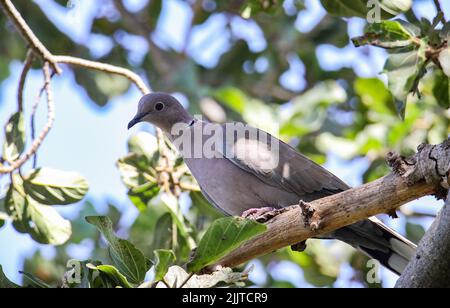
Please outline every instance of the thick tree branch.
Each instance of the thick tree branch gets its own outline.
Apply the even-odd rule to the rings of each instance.
[[[392,173],[378,180],[344,192],[306,204],[304,203],[274,218],[267,223],[268,231],[246,243],[220,261],[220,266],[233,267],[244,263],[256,257],[270,253],[278,249],[299,243],[316,236],[326,234],[343,227],[378,214],[391,213],[401,206],[420,197],[433,194],[440,198],[448,186],[448,173],[450,158],[450,139],[437,146],[421,145],[417,154],[409,159],[393,154],[389,155],[388,162],[393,169]]]
[[[450,197],[449,193],[446,203],[444,207],[420,243],[416,252],[415,256],[405,270],[395,286],[398,288],[450,288]]]

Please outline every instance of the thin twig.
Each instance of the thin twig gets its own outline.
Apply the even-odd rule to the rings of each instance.
[[[18,112],[22,112],[23,110],[23,96],[24,88],[27,76],[31,68],[33,60],[34,60],[34,55],[31,49],[29,49],[27,53],[22,72],[20,77],[18,89],[18,93],[17,95],[18,99],[17,104],[18,102]]]
[[[44,86],[47,98],[47,109],[48,107],[47,116],[47,122],[43,129],[37,138],[33,142],[31,148],[23,155],[17,160],[11,163],[10,166],[5,167],[0,165],[0,173],[10,173],[18,169],[34,155],[41,145],[44,140],[48,134],[53,125],[55,117],[54,108],[53,93],[51,89],[51,80],[50,63],[45,61],[43,68],[44,80]]]
[[[67,56],[54,56],[55,63],[61,63],[75,65],[104,72],[120,75],[125,77],[135,84],[142,93],[142,94],[146,94],[150,93],[150,89],[146,86],[142,79],[135,73],[128,69],[108,64],[83,59],[75,57]]]
[[[445,15],[440,2],[439,0],[434,0],[434,3],[436,7],[438,14],[439,16],[440,14],[445,21]]]
[[[23,18],[19,12],[14,6],[10,0],[0,0],[0,5],[5,14],[9,17],[21,34],[24,39],[29,43],[30,48],[32,48],[35,53],[45,61],[49,62],[54,71],[58,74],[62,73],[61,69],[54,60],[52,55],[44,45],[36,36]]]
[[[36,137],[35,117],[36,115],[37,109],[39,105],[42,96],[45,90],[45,89],[44,85],[40,90],[38,94],[36,96],[32,107],[30,124],[31,128],[31,137],[33,141]],[[33,157],[33,168],[36,168],[37,164],[37,153],[35,153]]]
[[[43,69],[46,80],[44,88],[47,94],[48,107],[48,122],[40,136],[35,140],[30,150],[24,155],[16,161],[10,163],[8,167],[0,165],[0,173],[9,173],[19,168],[33,155],[34,155],[53,124],[54,119],[53,96],[50,87],[50,81],[52,76],[48,68],[50,65],[56,73],[60,74],[62,71],[57,63],[62,63],[81,66],[87,68],[124,76],[134,83],[143,94],[147,94],[151,92],[142,79],[135,73],[128,69],[112,65],[69,56],[56,56],[51,53],[36,36],[15,7],[10,0],[0,0],[0,5],[2,9],[20,32],[23,37],[29,44],[34,53],[38,56],[45,62]],[[156,128],[157,140],[164,141],[164,135],[160,129]],[[19,85],[19,89],[23,88],[26,72],[25,68]],[[22,94],[19,94],[19,108],[22,108]],[[37,106],[36,101],[33,110],[33,115]]]

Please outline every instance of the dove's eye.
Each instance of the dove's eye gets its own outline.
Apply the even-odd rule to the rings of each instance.
[[[162,102],[158,102],[157,104],[156,102],[155,109],[157,111],[161,111],[163,110],[165,106]]]

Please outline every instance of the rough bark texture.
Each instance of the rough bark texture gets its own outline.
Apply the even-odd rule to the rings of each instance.
[[[328,233],[337,229],[378,214],[384,213],[393,214],[398,207],[418,198],[428,195],[436,195],[439,199],[447,195],[450,157],[450,139],[437,146],[423,145],[419,146],[417,155],[407,158],[391,153],[387,159],[388,163],[393,169],[392,173],[374,182],[323,199],[317,200],[307,204],[302,202],[288,211],[280,214],[267,223],[268,231],[246,243],[220,261],[219,265],[232,267],[239,265],[259,256],[270,253],[281,248],[303,242],[309,238]]]
[[[420,243],[413,259],[409,264],[400,278],[397,282],[396,287],[399,288],[450,288],[450,196],[449,194],[446,204]]]
[[[246,262],[261,255],[267,254],[281,248],[299,243],[316,236],[321,235],[381,213],[390,213],[402,205],[418,198],[432,194],[436,191],[436,185],[428,184],[424,181],[410,186],[404,178],[392,174],[383,178],[365,185],[325,198],[297,206],[290,210],[275,217],[267,223],[268,231],[246,243],[219,262],[223,266],[232,267]]]

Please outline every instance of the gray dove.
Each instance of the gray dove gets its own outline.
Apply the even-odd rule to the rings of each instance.
[[[144,96],[139,102],[137,114],[128,124],[129,129],[139,122],[149,122],[161,128],[170,140],[177,148],[191,172],[197,181],[205,198],[214,206],[226,215],[257,217],[269,211],[297,204],[301,201],[308,202],[344,191],[351,188],[334,175],[298,152],[290,146],[262,130],[239,123],[216,124],[202,121],[191,116],[173,96],[163,93],[153,93]],[[416,246],[374,217],[334,231],[323,238],[341,240],[358,249],[373,258],[392,271],[399,274],[403,271],[414,253]]]

